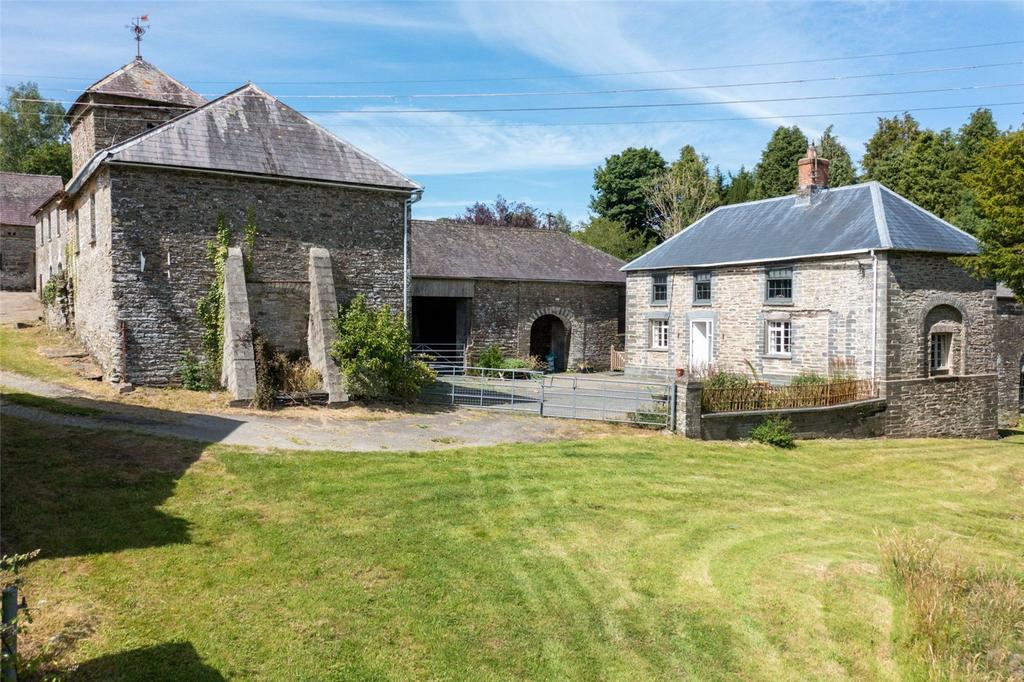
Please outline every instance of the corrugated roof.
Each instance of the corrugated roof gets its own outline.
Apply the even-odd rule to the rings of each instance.
[[[97,81],[86,89],[69,110],[67,116],[72,119],[90,94],[102,94],[139,99],[191,108],[198,107],[206,102],[205,98],[151,64],[139,57]]]
[[[677,267],[694,267],[747,262],[772,261],[856,252],[891,249],[973,255],[978,249],[975,239],[875,182],[830,189],[809,205],[798,205],[793,195],[771,199],[719,207],[680,233],[627,265],[625,271]]]
[[[438,221],[414,220],[411,226],[412,273],[414,277],[434,278],[591,282],[610,283],[623,283],[626,277],[621,271],[622,261],[581,242],[562,232],[553,230],[453,223]]]
[[[62,188],[62,179],[58,176],[25,174],[6,172],[0,172],[0,223],[8,225],[18,225],[33,226],[36,221],[32,214],[40,206]]]
[[[216,170],[409,190],[420,189],[418,184],[323,128],[251,83],[157,127],[97,153],[69,185],[68,192],[74,194],[82,182],[103,162],[124,162],[205,170]]]

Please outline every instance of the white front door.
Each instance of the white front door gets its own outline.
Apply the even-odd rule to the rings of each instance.
[[[691,321],[690,330],[690,367],[691,371],[699,370],[708,367],[713,361],[712,339],[713,335],[713,322],[709,320]]]

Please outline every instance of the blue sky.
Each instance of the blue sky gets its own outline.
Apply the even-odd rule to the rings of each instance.
[[[626,146],[653,146],[671,160],[683,144],[691,144],[726,171],[754,165],[774,126],[796,124],[813,136],[830,123],[856,159],[875,126],[877,114],[796,118],[813,114],[1024,102],[1023,86],[887,95],[883,93],[1024,83],[1024,44],[814,63],[750,67],[767,62],[831,58],[1024,40],[1024,2],[850,3],[442,3],[172,2],[4,2],[0,4],[0,70],[4,85],[35,79],[48,97],[73,100],[87,84],[131,60],[135,47],[125,27],[131,16],[149,12],[151,28],[143,43],[143,57],[205,95],[216,96],[250,80],[427,187],[417,217],[451,216],[468,203],[502,196],[531,203],[546,211],[564,210],[574,221],[586,218],[594,167]],[[967,118],[969,108],[913,112],[926,127],[957,127]],[[734,86],[741,83],[868,75],[969,66],[983,68],[774,85]],[[467,109],[604,106],[638,104],[673,105],[643,108],[500,112]],[[1002,128],[1022,125],[1024,103],[992,107]],[[674,90],[588,94],[552,94],[654,88]],[[740,118],[732,121],[692,122],[697,118]],[[793,97],[857,96],[807,100]]]

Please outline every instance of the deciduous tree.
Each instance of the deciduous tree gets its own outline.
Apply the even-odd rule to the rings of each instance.
[[[626,261],[631,261],[652,248],[653,242],[636,233],[626,230],[620,223],[604,217],[594,217],[580,228],[571,234],[580,241],[611,255]]]
[[[627,230],[648,239],[657,235],[657,226],[645,190],[666,171],[666,162],[659,152],[650,148],[628,148],[621,153],[609,157],[594,172],[594,194],[591,199],[591,208],[598,216],[618,222]]]
[[[7,87],[7,100],[0,108],[0,170],[28,173],[60,175],[65,181],[70,179],[71,169],[70,146],[67,141],[67,125],[64,120],[65,110],[59,102],[43,100],[36,83],[22,83],[14,87]]]
[[[658,233],[661,239],[666,239],[681,231],[719,205],[719,186],[709,172],[706,156],[699,155],[690,144],[681,149],[679,157],[664,174],[646,187],[647,200],[655,214]]]

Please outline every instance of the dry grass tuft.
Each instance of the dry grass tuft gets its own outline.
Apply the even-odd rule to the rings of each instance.
[[[1024,577],[1010,570],[969,564],[944,552],[937,540],[908,537],[894,533],[879,540],[884,568],[904,602],[904,614],[907,643],[914,656],[920,660],[930,679],[1024,680]]]

